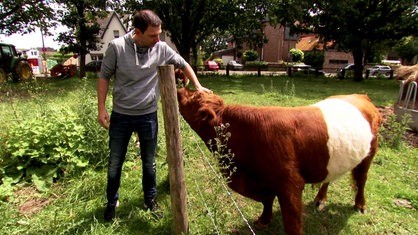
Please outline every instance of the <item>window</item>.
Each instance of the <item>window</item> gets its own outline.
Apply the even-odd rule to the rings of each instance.
[[[114,38],[119,38],[119,30],[113,30]]]
[[[4,56],[8,56],[9,57],[13,55],[11,48],[7,46],[3,46],[2,49],[3,54]]]
[[[332,59],[328,61],[330,62],[328,63],[333,64],[344,64],[342,65],[348,64],[348,60],[340,60]]]

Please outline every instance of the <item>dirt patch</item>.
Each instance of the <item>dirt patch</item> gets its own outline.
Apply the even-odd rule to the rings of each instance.
[[[418,133],[409,130],[405,132],[403,136],[403,139],[407,144],[416,148],[418,148]],[[389,117],[394,114],[394,108],[392,107],[378,107],[379,110],[383,118],[383,125],[387,124]]]
[[[17,205],[18,203],[19,212],[23,215],[27,217],[29,217],[37,213],[43,209],[46,206],[53,201],[54,197],[42,198],[40,193],[33,187],[22,187],[15,192],[16,197],[18,200]]]

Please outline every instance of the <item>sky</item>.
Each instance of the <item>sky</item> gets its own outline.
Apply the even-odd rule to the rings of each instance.
[[[42,35],[39,29],[36,29],[36,31],[32,33],[23,35],[23,36],[19,34],[14,34],[10,36],[5,36],[7,35],[0,34],[0,42],[7,43],[9,43],[15,45],[17,49],[29,49],[38,47],[42,47]],[[45,36],[44,39],[44,46],[46,47],[50,47],[55,49],[59,49],[61,47],[59,43],[59,42],[54,41],[58,34],[59,33],[64,31],[64,27],[60,27],[55,30],[55,35],[53,36]]]

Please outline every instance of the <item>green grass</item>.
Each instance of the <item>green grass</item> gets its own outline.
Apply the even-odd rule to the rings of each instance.
[[[112,223],[104,223],[103,218],[106,181],[106,164],[93,168],[89,167],[83,170],[65,175],[54,184],[50,192],[44,193],[36,191],[33,186],[23,182],[18,184],[18,190],[5,201],[0,201],[0,226],[3,234],[173,234],[164,131],[162,113],[160,108],[160,129],[157,156],[157,169],[158,201],[164,212],[164,217],[160,220],[155,220],[150,213],[143,210],[141,162],[132,140],[123,171],[120,193],[120,205],[117,209],[117,219]],[[312,203],[318,189],[307,184],[304,191],[304,234],[418,234],[418,182],[417,149],[402,144],[399,150],[382,147],[378,153],[371,168],[366,186],[366,196],[368,209],[366,214],[359,214],[352,209],[354,198],[349,174],[332,184],[329,190],[328,204],[323,211],[317,212]],[[202,76],[200,80],[202,84],[221,96],[229,104],[298,106],[312,104],[330,95],[350,93],[367,93],[377,106],[392,106],[397,99],[398,85],[394,80],[369,80],[364,82],[340,81],[323,78],[298,77],[292,78],[285,77],[225,76]],[[209,163],[215,167],[216,163],[200,139],[181,118],[181,127],[187,192],[189,225],[191,234],[246,234],[250,234],[232,200],[238,204],[241,211],[250,224],[261,214],[262,205],[231,191],[232,199],[225,191],[217,177],[213,173]],[[76,106],[74,100],[85,93],[81,92],[81,87],[87,87],[92,95],[85,98],[91,100],[95,93],[95,80],[67,79],[69,80],[52,80],[13,84],[0,84],[0,120],[1,136],[6,134],[9,127],[22,119],[37,118],[45,109]],[[274,206],[274,219],[266,231],[256,231],[257,234],[284,234],[279,205],[276,199]],[[0,154],[8,152],[3,149]],[[97,129],[101,128],[97,122]]]

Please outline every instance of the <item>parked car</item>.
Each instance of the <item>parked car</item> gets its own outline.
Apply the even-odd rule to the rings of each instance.
[[[324,71],[321,70],[317,70],[310,65],[305,64],[301,63],[303,64],[295,64],[291,66],[290,65],[290,70],[288,70],[288,75],[290,76],[300,74],[310,74],[318,76],[323,76],[325,75]]]
[[[347,72],[351,73],[355,73],[353,72],[354,70],[354,64],[348,64],[338,69],[337,69],[336,73],[337,71],[337,78],[342,79],[343,79],[349,76],[347,76]]]
[[[234,60],[232,60],[227,63],[229,64],[227,64],[230,69],[235,70],[243,70],[244,66],[244,65],[241,64]]]
[[[392,68],[390,66],[382,65],[377,65],[367,69],[368,73],[372,76],[376,76],[381,75],[390,76],[393,72]]]
[[[102,61],[100,60],[95,60],[90,62],[85,65],[85,70],[88,72],[99,72],[101,67]]]
[[[219,70],[219,66],[218,63],[214,62],[216,61],[209,60],[205,62],[204,67],[205,65],[205,70],[213,71],[217,71]]]

